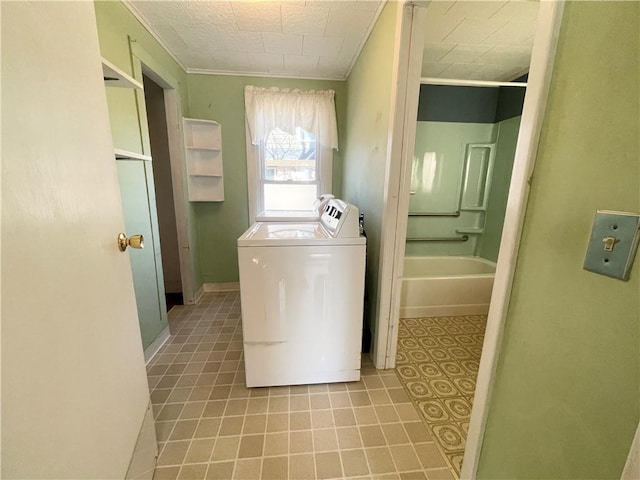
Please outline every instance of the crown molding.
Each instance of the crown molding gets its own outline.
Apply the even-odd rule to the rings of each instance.
[[[258,77],[263,78],[278,78],[291,79],[310,80],[333,81],[345,81],[347,77],[327,77],[311,76],[287,74],[279,74],[259,72],[243,72],[202,69],[187,69],[185,73],[190,74],[207,75],[226,76]]]

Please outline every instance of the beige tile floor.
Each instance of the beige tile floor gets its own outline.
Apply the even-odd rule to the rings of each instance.
[[[155,414],[160,453],[154,479],[307,479],[324,478],[411,479],[450,479],[454,476],[393,370],[377,371],[367,360],[363,360],[362,377],[360,382],[246,389],[244,381],[239,293],[207,294],[199,305],[174,307],[169,314],[173,336],[148,365],[148,377]]]

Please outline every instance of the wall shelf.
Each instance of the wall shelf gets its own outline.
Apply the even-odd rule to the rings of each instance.
[[[223,164],[222,159],[221,125],[214,121],[199,119],[183,118],[183,127],[187,170],[189,202],[216,202],[224,200]]]
[[[185,147],[190,150],[197,150],[212,151],[216,151],[218,152],[222,150],[220,148],[206,147],[191,146],[189,145]]]
[[[138,81],[122,70],[107,60],[102,57],[102,67],[105,86],[111,87],[128,88],[143,89],[142,83]]]
[[[120,149],[114,149],[114,152],[116,160],[134,159],[138,160],[151,161],[153,157],[146,155],[135,152],[128,151]]]

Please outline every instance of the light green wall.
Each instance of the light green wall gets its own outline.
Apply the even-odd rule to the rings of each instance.
[[[141,61],[172,85],[176,90],[180,98],[182,116],[188,116],[188,95],[186,74],[164,49],[137,20],[121,2],[113,1],[96,1],[95,8],[101,54],[106,59],[138,80],[142,81]],[[115,148],[140,153],[151,154],[143,92],[130,89],[110,87],[106,89],[112,133]],[[194,286],[196,290],[202,284],[196,238],[197,234],[194,210],[192,204],[187,204],[187,211]]]
[[[335,97],[339,134],[340,151],[334,154],[333,173],[333,191],[336,196],[341,195],[342,173],[342,152],[345,134],[346,82],[235,76],[188,75],[189,109],[192,117],[219,121],[222,127],[223,160],[225,191],[225,201],[217,203],[194,203],[200,263],[203,283],[238,282],[237,239],[249,226],[248,209],[246,155],[244,97],[244,85],[270,87],[324,90],[333,89],[336,93]]]
[[[178,83],[177,88],[182,100],[183,108],[187,107],[186,75],[182,69],[138,21],[121,2],[111,1],[96,1],[95,6],[101,53],[106,59],[137,79],[141,81],[139,61],[132,61],[129,36],[136,49],[144,50],[160,70],[159,74],[170,77]],[[136,91],[132,89],[116,88],[107,88],[107,92],[113,138],[116,148],[142,153],[148,153],[148,136],[145,129],[141,131],[136,104]]]
[[[548,105],[535,168],[512,295],[480,459],[478,478],[619,479],[639,419],[640,399],[640,258],[636,258],[628,283],[584,271],[582,265],[596,208],[640,212],[639,117],[640,2],[568,2],[565,11]]]
[[[394,45],[396,22],[401,7],[400,2],[388,2],[382,12],[347,81],[347,115],[346,125],[347,133],[343,172],[343,198],[357,206],[364,215],[365,228],[367,235],[367,264],[366,283],[369,298],[368,315],[370,327],[375,325],[381,230],[384,199],[384,184],[388,144],[392,86]]]
[[[419,121],[417,124],[411,187],[416,193],[410,197],[409,212],[436,213],[454,212],[459,210],[461,188],[467,143],[491,143],[495,141],[496,125],[488,123],[470,123]],[[484,213],[480,212],[461,212],[460,217],[426,217],[410,216],[408,220],[407,238],[428,237],[457,237],[462,236],[455,229],[465,227],[482,227]],[[405,252],[407,256],[475,255],[479,235],[470,235],[468,242],[423,242],[407,241]],[[433,170],[423,160],[426,152],[436,152],[436,164]]]
[[[519,116],[497,123],[496,155],[494,165],[490,192],[488,200],[484,231],[481,237],[477,252],[479,256],[495,262],[497,261],[508,196],[521,117]]]

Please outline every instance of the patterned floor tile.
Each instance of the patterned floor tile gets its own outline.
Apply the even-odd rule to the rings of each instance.
[[[466,316],[434,317],[403,319],[400,322],[396,373],[422,417],[437,445],[452,468],[459,476],[461,468],[476,384],[476,379],[486,323],[486,316],[480,315]]]

